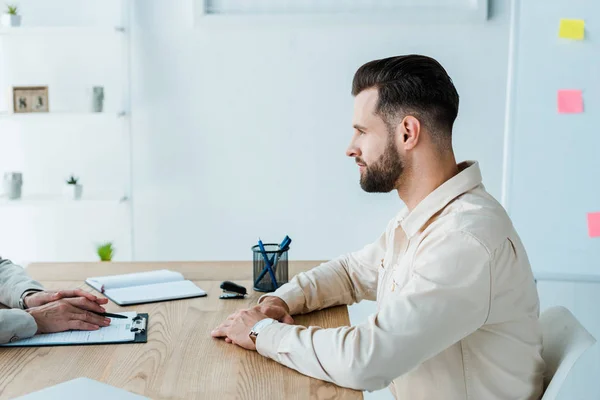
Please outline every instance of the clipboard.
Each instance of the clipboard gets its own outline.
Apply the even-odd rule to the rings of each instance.
[[[37,335],[31,338],[25,339],[10,343],[0,344],[0,347],[43,347],[66,346],[110,345],[117,344],[147,343],[149,314],[145,313],[140,313],[131,319],[131,324],[126,328],[135,333],[133,340],[110,340],[88,341],[84,342],[79,340],[57,342],[53,341],[44,340],[44,337],[48,338],[52,335],[68,336],[68,333],[77,332],[79,337],[88,332],[92,335],[92,332],[99,332],[99,331],[75,331],[61,332],[57,334]]]

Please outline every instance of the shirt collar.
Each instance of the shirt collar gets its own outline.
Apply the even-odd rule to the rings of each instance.
[[[401,211],[398,216],[398,222],[402,227],[408,238],[412,237],[437,213],[457,197],[473,189],[483,183],[478,161],[466,161],[458,164],[459,173],[445,182],[426,197],[409,213],[408,208]]]

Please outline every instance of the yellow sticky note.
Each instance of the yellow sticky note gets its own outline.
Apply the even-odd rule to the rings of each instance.
[[[584,35],[585,21],[580,19],[561,19],[560,22],[559,33],[559,37],[562,38],[578,40],[584,40]]]

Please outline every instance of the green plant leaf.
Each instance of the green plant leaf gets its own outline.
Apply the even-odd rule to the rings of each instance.
[[[101,261],[111,261],[115,251],[112,242],[107,242],[103,244],[102,244],[97,247],[97,253]]]
[[[18,7],[14,5],[7,5],[7,13],[10,15],[17,15],[18,11]]]

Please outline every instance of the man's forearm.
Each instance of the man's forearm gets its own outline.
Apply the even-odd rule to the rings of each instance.
[[[307,272],[296,275],[289,283],[284,285],[273,293],[262,297],[259,302],[264,301],[265,296],[275,296],[281,298],[289,306],[290,314],[305,313],[337,305],[349,305],[364,299],[374,300],[376,296],[378,277],[378,270],[381,260],[385,254],[387,234],[384,232],[377,241],[367,245],[358,251],[350,253],[320,265]],[[388,228],[394,220],[388,224]]]
[[[291,315],[305,313],[337,305],[354,303],[356,299],[354,295],[355,291],[352,281],[348,275],[345,264],[347,255],[320,265],[307,272],[298,274],[288,283],[284,285],[274,292],[261,297],[258,302],[261,303],[272,297],[276,297],[282,300],[288,308]]]

